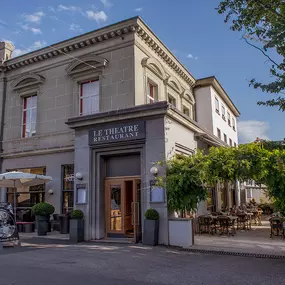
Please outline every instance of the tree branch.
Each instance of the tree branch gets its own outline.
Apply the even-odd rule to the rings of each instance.
[[[252,1],[256,2],[261,6],[266,9],[267,9],[272,12],[276,14],[277,16],[282,18],[285,19],[283,16],[274,9],[267,5],[262,3],[260,0],[254,0]]]
[[[269,61],[270,61],[280,69],[282,70],[282,69],[278,63],[277,63],[269,56],[260,48],[251,43],[243,36],[242,38],[246,41],[247,44],[253,47],[261,52],[262,52],[263,55],[269,59]]]

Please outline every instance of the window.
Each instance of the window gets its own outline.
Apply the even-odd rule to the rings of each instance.
[[[219,101],[215,96],[215,108],[217,113],[219,113]]]
[[[232,123],[233,129],[235,132],[236,129],[235,124],[235,120],[232,116]]]
[[[153,103],[157,101],[157,86],[152,83],[153,82],[148,81],[147,86],[147,103],[149,104]]]
[[[227,117],[228,125],[231,126],[231,119],[230,114],[231,113],[227,112]]]
[[[234,147],[237,147],[237,145],[238,144],[234,143]]]
[[[217,135],[220,140],[221,138],[221,131],[218,127],[217,129]]]
[[[214,188],[210,188],[208,189],[207,204],[207,211],[211,212],[215,211],[215,190]]]
[[[26,138],[34,136],[36,134],[36,130],[37,110],[37,96],[28,96],[30,97],[25,97],[23,100],[23,110],[22,129],[22,137]]]
[[[252,198],[252,189],[247,189],[247,198],[250,199]]]
[[[93,81],[85,82],[81,84],[80,97],[80,115],[84,115],[98,113],[99,111],[99,80],[95,80],[97,81]]]
[[[62,213],[64,214],[67,212],[72,210],[74,206],[74,167],[73,163],[68,165],[63,165],[62,168]]]
[[[224,134],[224,142],[227,143],[227,136],[228,135]]]
[[[176,100],[173,96],[169,95],[168,96],[168,102],[175,107],[176,107]]]
[[[190,111],[187,107],[183,106],[183,114],[184,114],[188,117],[190,117]]]
[[[233,140],[229,139],[229,145],[232,146],[232,141]]]
[[[226,120],[225,115],[225,108],[222,104],[222,117],[225,121]]]
[[[45,201],[45,184],[39,185],[21,188],[16,189],[16,193],[14,188],[7,188],[7,201],[11,204],[14,210],[14,198],[16,202],[16,215],[17,221],[32,221],[31,207],[38,203]],[[36,167],[38,168],[20,169],[14,169],[8,170],[8,172],[13,171],[18,171],[35,174],[45,175],[46,171],[45,167]],[[16,194],[16,198],[14,195]]]

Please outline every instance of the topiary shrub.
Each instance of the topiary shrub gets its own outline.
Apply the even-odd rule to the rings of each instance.
[[[84,217],[84,213],[80,210],[73,210],[72,212],[71,210],[70,217],[72,219],[82,220]]]
[[[32,213],[37,216],[49,216],[54,213],[55,209],[51,204],[44,202],[42,202],[37,204],[32,207]]]
[[[154,209],[151,208],[146,211],[144,217],[145,215],[145,219],[150,220],[159,220],[159,213]]]

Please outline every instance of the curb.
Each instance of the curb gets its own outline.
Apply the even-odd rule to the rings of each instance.
[[[197,253],[213,254],[220,255],[227,255],[232,256],[249,257],[254,258],[271,259],[285,259],[285,256],[281,255],[267,254],[249,253],[236,252],[226,251],[212,250],[202,249],[198,249],[184,248],[178,247],[177,249],[181,251],[185,251]]]

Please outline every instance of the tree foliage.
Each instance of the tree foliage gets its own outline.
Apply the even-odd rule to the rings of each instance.
[[[285,86],[285,4],[285,0],[226,0],[221,1],[217,9],[219,14],[225,14],[225,23],[230,22],[232,31],[239,31],[244,33],[243,38],[247,43],[261,52],[267,59],[269,63],[270,73],[273,80],[268,83],[263,83],[251,78],[250,85],[257,89],[260,89],[264,92],[275,94],[279,94],[280,96],[274,99],[268,100],[264,102],[258,102],[259,105],[274,106],[278,106],[280,110],[285,111],[285,99],[283,98]],[[271,51],[276,52],[278,59],[274,59],[271,55]]]
[[[219,181],[235,182],[236,180],[243,181],[252,179],[261,184],[265,184],[268,188],[268,195],[276,200],[276,204],[280,211],[285,215],[285,150],[280,148],[272,149],[267,149],[262,144],[250,143],[252,144],[241,145],[237,148],[219,147],[212,147],[207,154],[200,152],[192,156],[177,155],[164,163],[166,167],[166,177],[159,182],[166,184],[168,205],[169,209],[175,211],[195,211],[200,200],[205,200],[207,193],[207,188]]]

